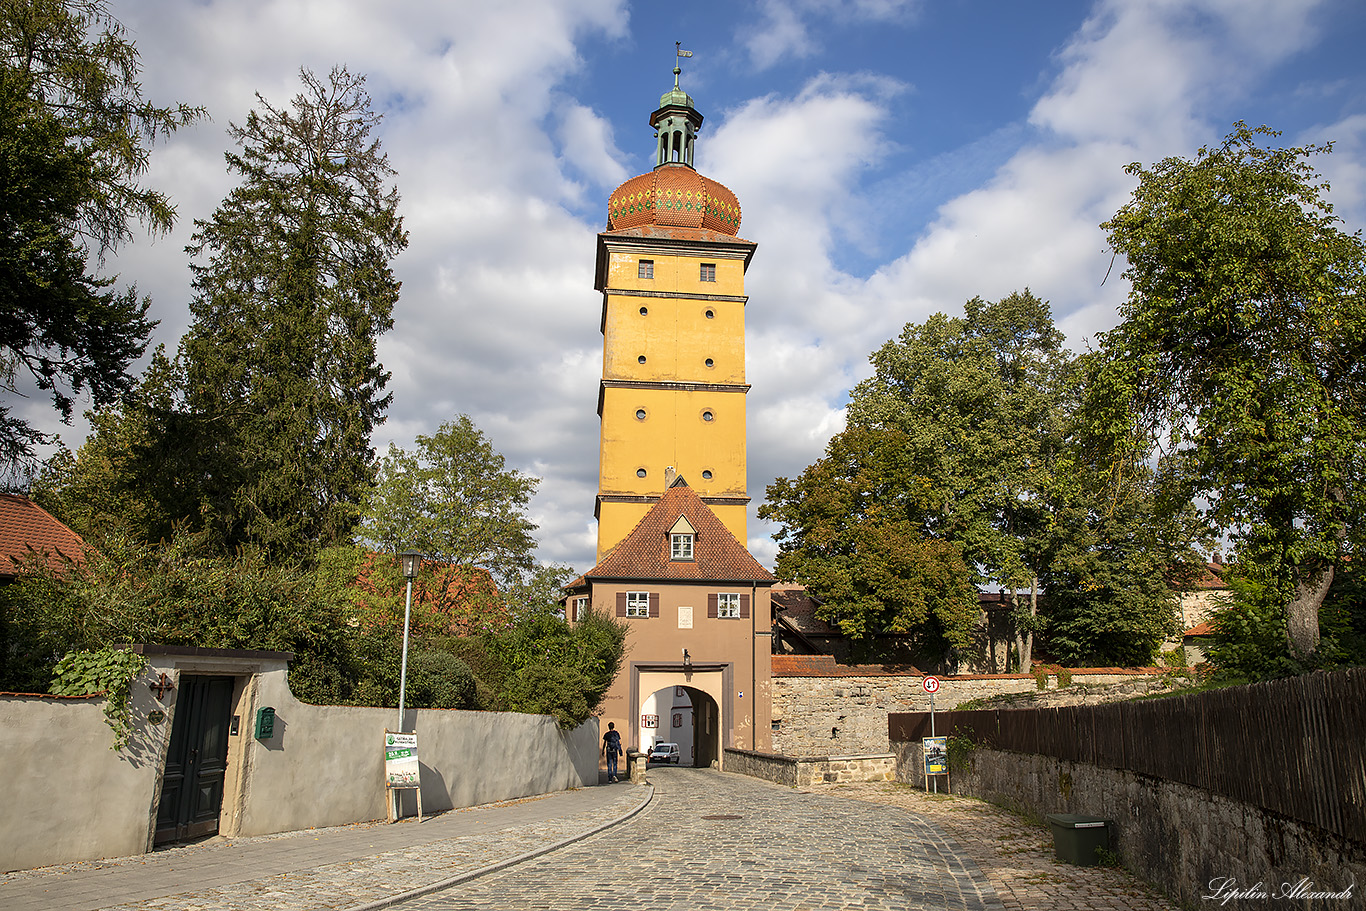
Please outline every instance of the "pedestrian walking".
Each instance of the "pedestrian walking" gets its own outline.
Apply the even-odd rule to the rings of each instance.
[[[603,737],[603,753],[606,757],[609,783],[618,781],[618,756],[622,751],[620,735],[615,729],[614,723],[609,722],[607,731]]]

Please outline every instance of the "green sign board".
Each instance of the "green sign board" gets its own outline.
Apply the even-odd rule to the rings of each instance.
[[[417,748],[417,733],[385,732],[385,764],[386,786],[392,788],[418,788],[420,783],[420,777]]]

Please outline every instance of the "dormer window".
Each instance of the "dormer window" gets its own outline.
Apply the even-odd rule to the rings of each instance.
[[[691,561],[693,557],[693,546],[694,536],[690,534],[671,534],[671,560],[678,561]]]
[[[694,557],[694,544],[695,532],[685,516],[680,516],[669,532],[670,544],[670,561],[692,561]]]

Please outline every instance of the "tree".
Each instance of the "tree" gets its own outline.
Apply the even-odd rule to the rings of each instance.
[[[168,416],[155,459],[175,458],[165,448],[179,446],[200,464],[197,482],[227,547],[247,541],[275,554],[349,542],[376,469],[370,438],[392,397],[383,392],[390,376],[376,360],[376,339],[392,326],[392,310],[400,290],[389,263],[407,244],[388,160],[371,134],[380,123],[361,78],[340,67],[325,82],[302,70],[303,91],[285,111],[256,96],[262,109],[229,130],[242,151],[226,153],[228,168],[242,179],[209,220],[199,222],[191,245],[195,319],[182,343],[185,410]]]
[[[917,639],[924,651],[937,657],[949,649],[966,649],[977,619],[977,600],[971,572],[963,560],[961,547],[934,539],[919,522],[914,524],[905,517],[934,511],[926,491],[904,472],[910,441],[901,430],[852,425],[829,442],[826,454],[794,481],[779,477],[769,487],[759,515],[782,526],[774,538],[781,544],[776,567],[779,578],[802,582],[821,602],[817,613],[854,640],[865,640],[882,633],[897,633]]]
[[[937,314],[921,325],[909,325],[870,357],[876,372],[851,392],[847,429],[833,442],[822,467],[812,466],[795,487],[782,478],[770,488],[764,515],[789,526],[780,535],[779,576],[798,570],[815,581],[814,567],[828,562],[836,550],[871,532],[862,525],[871,522],[885,542],[913,533],[956,548],[966,565],[963,581],[970,593],[978,582],[996,583],[1013,593],[1028,589],[1033,595],[1018,617],[1020,658],[1028,663],[1038,605],[1036,581],[1042,556],[1045,512],[1044,490],[1061,447],[1064,415],[1061,388],[1070,362],[1045,303],[1026,290],[990,304],[979,298],[967,301],[962,319]],[[819,532],[801,514],[804,500],[816,508],[827,496],[817,490],[826,474],[844,478],[853,485],[853,498],[825,510],[830,529]],[[968,607],[963,601],[949,613],[966,623]],[[815,593],[827,597],[819,582]]]
[[[1153,458],[1186,502],[1208,503],[1207,517],[1216,528],[1227,530],[1237,548],[1237,561],[1261,594],[1284,607],[1287,640],[1301,659],[1312,654],[1318,644],[1318,614],[1340,561],[1360,544],[1366,441],[1366,297],[1366,253],[1359,234],[1346,234],[1324,195],[1328,189],[1307,160],[1331,147],[1263,148],[1258,141],[1280,134],[1240,123],[1216,148],[1201,148],[1194,160],[1170,157],[1147,169],[1134,162],[1126,170],[1140,179],[1131,199],[1105,225],[1111,247],[1126,259],[1131,291],[1121,310],[1122,324],[1101,338],[1107,365],[1093,388],[1093,426],[1115,442],[1112,467],[1116,475]]]
[[[163,234],[173,225],[175,211],[165,194],[139,185],[154,141],[199,118],[203,111],[183,105],[159,107],[141,98],[139,54],[103,0],[3,0],[0,4],[0,313],[0,382],[11,395],[19,392],[21,372],[51,397],[63,421],[69,422],[77,395],[88,392],[97,407],[117,400],[132,384],[127,365],[141,356],[156,321],[148,319],[149,300],[139,299],[135,288],[114,292],[114,279],[94,274],[103,254],[131,238],[134,221]],[[0,468],[11,473],[33,459],[33,448],[48,437],[0,405]]]
[[[368,501],[362,535],[379,548],[394,554],[410,548],[422,551],[435,564],[456,573],[488,572],[503,591],[538,581],[534,556],[536,526],[525,513],[540,480],[506,467],[504,458],[467,415],[444,423],[432,436],[418,435],[413,453],[392,445],[380,465],[378,481]]]
[[[67,652],[133,642],[204,647],[268,649],[295,652],[289,679],[294,694],[309,701],[343,701],[357,672],[353,666],[343,589],[326,585],[320,575],[294,567],[271,566],[249,552],[231,558],[219,554],[201,538],[180,533],[165,543],[150,545],[112,535],[80,565],[56,572],[37,562],[14,583],[0,588],[0,689],[45,692],[55,664]]]

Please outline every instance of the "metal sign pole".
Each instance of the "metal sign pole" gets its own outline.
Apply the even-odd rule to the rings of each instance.
[[[935,711],[934,692],[929,693],[930,707],[931,737],[936,736],[935,725]],[[937,794],[937,776],[926,776],[933,780],[934,789],[934,793]]]

